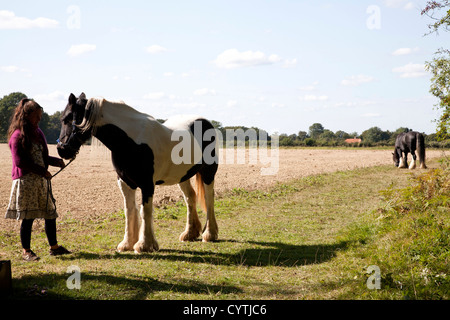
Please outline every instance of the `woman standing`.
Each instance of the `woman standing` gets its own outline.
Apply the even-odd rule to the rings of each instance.
[[[31,232],[34,219],[41,218],[45,219],[45,230],[50,247],[50,255],[58,255],[71,253],[57,243],[56,230],[56,219],[58,215],[51,192],[50,184],[51,174],[47,169],[49,165],[63,168],[65,165],[62,159],[49,156],[47,144],[44,134],[38,126],[42,116],[43,110],[35,101],[28,99],[22,99],[17,106],[12,117],[8,133],[8,142],[12,155],[12,186],[10,200],[5,218],[21,220],[20,237],[23,250],[22,258],[26,261],[35,261],[40,258],[31,250]]]

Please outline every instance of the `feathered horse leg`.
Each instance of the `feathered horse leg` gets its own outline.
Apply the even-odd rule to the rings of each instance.
[[[412,159],[413,158],[409,166],[410,171],[411,170],[416,168],[416,155],[413,151],[412,155]]]
[[[179,240],[182,241],[192,241],[196,239],[200,236],[201,232],[201,223],[198,216],[196,205],[196,194],[193,188],[189,179],[179,184],[180,189],[182,190],[183,194],[187,207],[187,219],[185,231],[180,235]]]

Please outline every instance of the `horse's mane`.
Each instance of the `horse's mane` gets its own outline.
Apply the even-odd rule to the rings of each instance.
[[[85,112],[89,110],[89,114],[87,118],[85,115],[81,124],[76,126],[83,132],[83,133],[91,129],[95,131],[95,125],[101,114],[101,110],[103,103],[106,100],[102,98],[90,98],[87,103],[85,108]]]
[[[92,136],[96,136],[96,129],[105,124],[105,121],[114,124],[126,132],[130,135],[139,137],[141,134],[142,126],[162,126],[155,118],[147,114],[140,112],[124,103],[123,101],[117,102],[112,102],[102,98],[90,98],[87,103],[85,109],[85,115],[81,124],[77,125],[77,126],[82,133],[91,131]]]

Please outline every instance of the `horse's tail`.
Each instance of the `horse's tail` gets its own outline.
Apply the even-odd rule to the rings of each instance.
[[[416,148],[418,153],[420,165],[420,168],[425,169],[427,168],[425,162],[425,145],[424,138],[423,134],[419,133],[417,136],[417,143]]]
[[[196,186],[197,204],[198,202],[205,213],[207,212],[206,207],[205,194],[205,190],[204,186],[203,179],[200,173],[198,172],[196,175]]]

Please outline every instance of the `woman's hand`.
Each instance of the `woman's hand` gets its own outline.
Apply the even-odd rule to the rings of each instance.
[[[63,160],[61,159],[60,158],[57,164],[58,167],[63,168],[66,166]]]
[[[52,179],[52,174],[48,171],[46,172],[44,177],[46,177],[44,178],[48,180]]]

